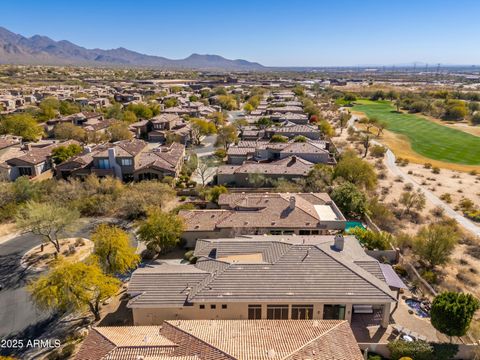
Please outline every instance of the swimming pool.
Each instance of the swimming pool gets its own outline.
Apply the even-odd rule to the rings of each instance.
[[[362,229],[366,229],[362,222],[356,221],[347,221],[346,223],[345,232],[347,232],[347,233],[352,229],[358,227],[360,227]]]
[[[419,317],[426,318],[430,317],[429,313],[423,309],[421,305],[421,301],[414,299],[406,299],[405,302],[415,313],[415,314],[419,316]]]

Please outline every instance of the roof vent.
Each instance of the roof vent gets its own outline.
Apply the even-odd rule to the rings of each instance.
[[[268,349],[267,355],[269,359],[272,359],[276,357],[276,353],[274,349],[270,349],[269,351]]]
[[[340,234],[337,234],[334,239],[334,248],[338,251],[343,251],[344,247],[344,236]]]

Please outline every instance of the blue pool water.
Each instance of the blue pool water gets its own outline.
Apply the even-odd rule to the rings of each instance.
[[[363,228],[361,229],[366,229],[362,222],[356,221],[347,221],[346,223],[345,232],[347,232],[347,233],[352,229],[358,227]]]
[[[421,303],[419,300],[411,299],[406,299],[405,301],[408,306],[420,317],[425,318],[429,317],[429,315],[426,311],[421,308]]]

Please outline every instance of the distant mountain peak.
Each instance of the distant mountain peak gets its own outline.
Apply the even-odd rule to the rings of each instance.
[[[0,26],[0,63],[21,64],[66,65],[108,65],[131,66],[177,69],[234,70],[260,70],[264,68],[261,64],[239,59],[235,60],[227,59],[219,55],[211,54],[205,55],[194,53],[184,59],[174,60],[163,57],[143,54],[121,47],[109,50],[97,49],[86,49],[67,40],[56,41],[46,36],[34,35],[29,38],[14,33]]]

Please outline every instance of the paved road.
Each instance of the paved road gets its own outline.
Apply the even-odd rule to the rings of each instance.
[[[22,332],[30,336],[36,334],[40,334],[45,327],[50,323],[49,319],[52,314],[47,312],[38,310],[30,300],[30,297],[26,290],[27,282],[36,276],[34,272],[20,266],[20,260],[23,254],[32,248],[39,245],[42,241],[41,237],[27,233],[0,244],[0,282],[4,287],[0,292],[0,338],[17,333]],[[82,222],[77,230],[70,235],[73,237],[88,237],[91,230],[97,222]]]
[[[388,169],[394,174],[402,178],[413,185],[416,189],[420,189],[425,195],[428,201],[429,201],[436,206],[439,206],[444,209],[445,213],[449,216],[453,218],[462,226],[467,230],[476,236],[480,238],[480,226],[477,225],[457,212],[433,193],[424,187],[412,177],[404,172],[395,162],[396,158],[393,152],[389,148],[386,153],[386,164]],[[353,116],[349,121],[348,126],[352,126],[356,130],[355,122],[358,118],[357,116]],[[371,143],[379,144],[376,140]]]

